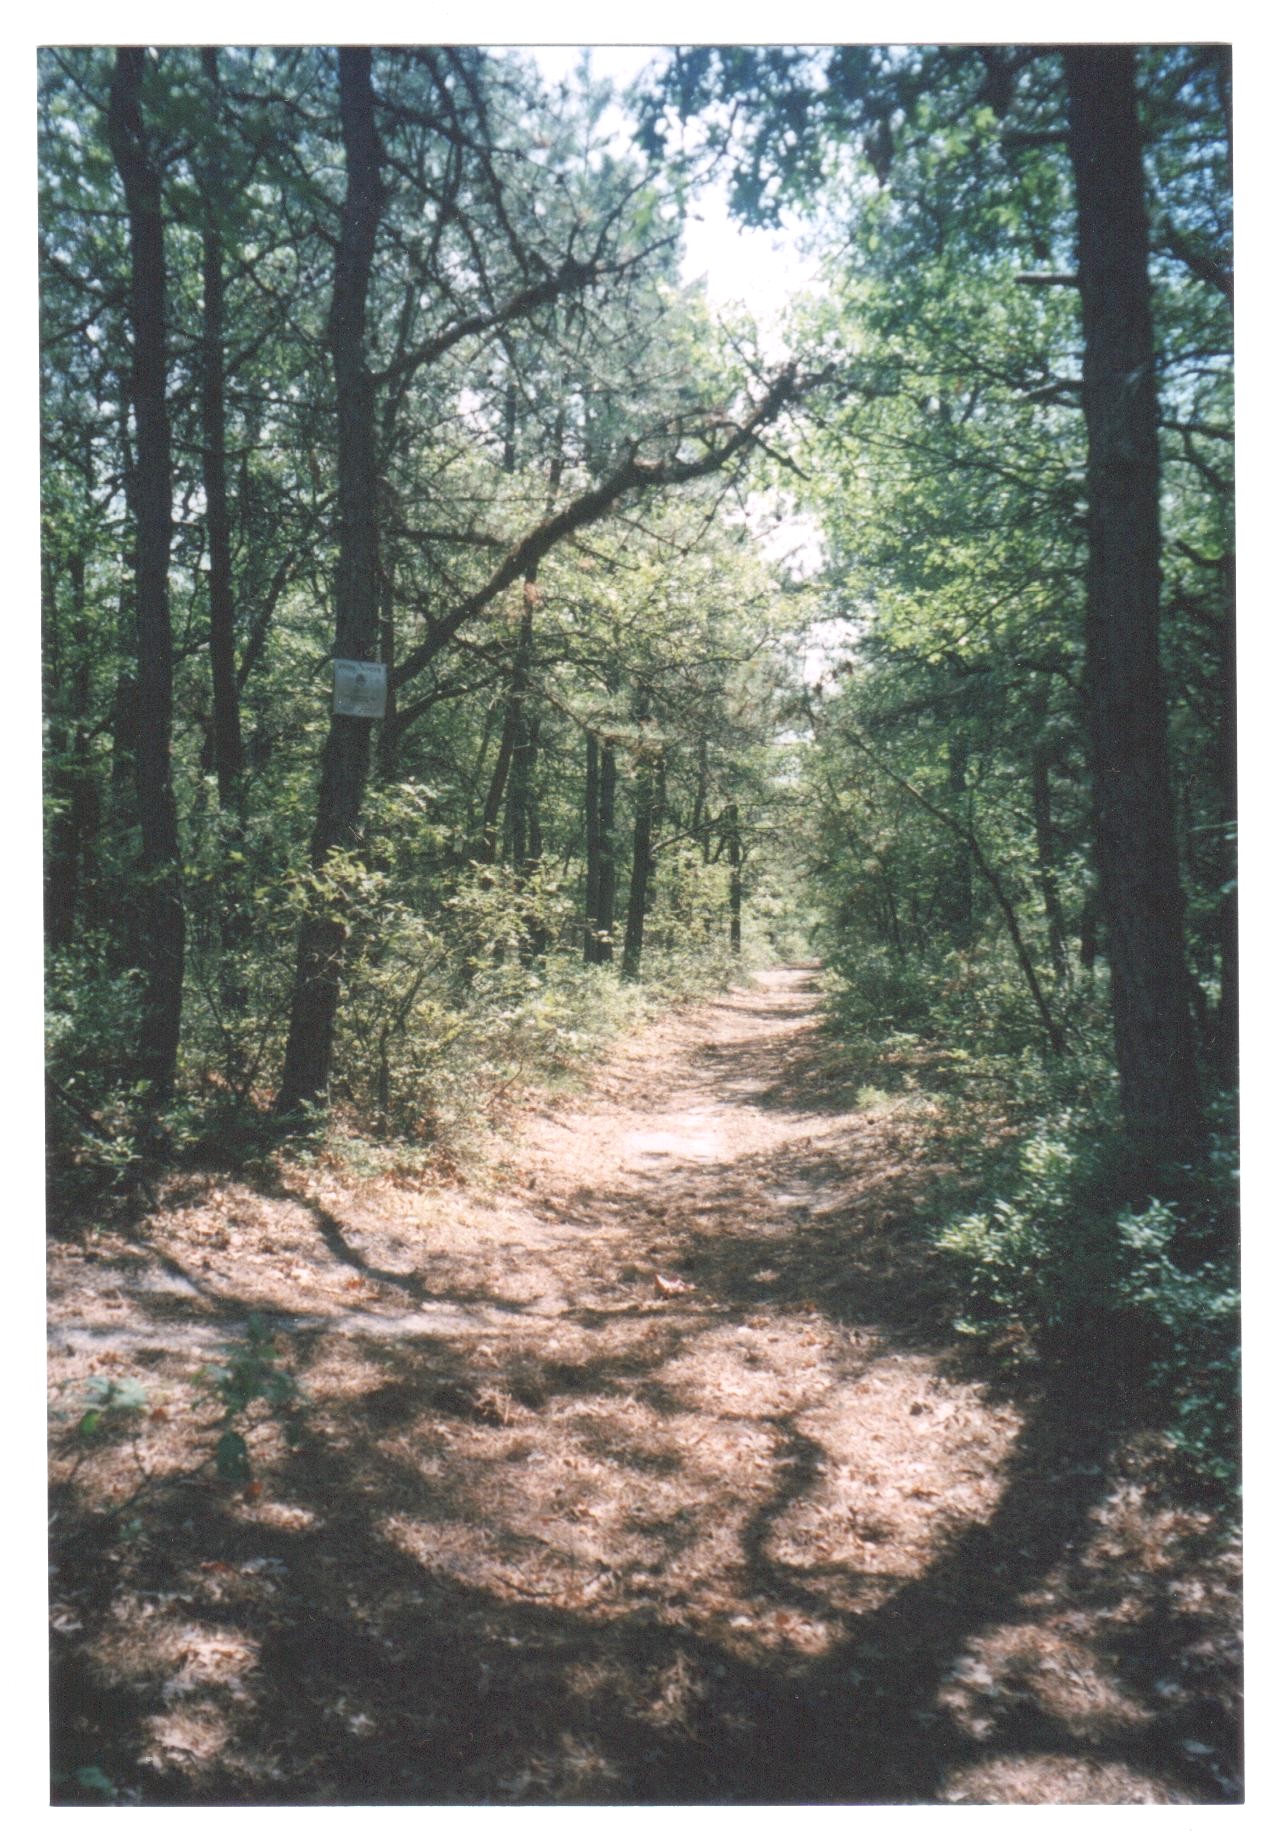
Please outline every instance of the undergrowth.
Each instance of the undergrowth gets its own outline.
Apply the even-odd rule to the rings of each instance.
[[[258,931],[244,983],[248,997],[240,1014],[226,1019],[215,984],[193,951],[185,1007],[177,1098],[156,1117],[143,1081],[118,1077],[116,1042],[129,1034],[135,980],[110,978],[105,960],[53,955],[49,970],[48,1174],[51,1200],[70,1214],[110,1201],[150,1200],[148,1176],[166,1166],[267,1161],[285,1135],[296,1160],[332,1162],[354,1178],[442,1179],[476,1159],[487,1131],[529,1092],[564,1085],[610,1041],[667,1004],[700,998],[742,975],[742,966],[697,890],[666,890],[650,919],[639,979],[621,977],[615,940],[613,963],[583,964],[572,909],[550,864],[524,883],[500,866],[469,875],[441,906],[423,912],[384,875],[347,856],[257,904]],[[297,918],[321,902],[353,916],[346,949],[333,1077],[325,1104],[310,1111],[300,1132],[278,1127],[269,1110],[279,1076],[287,984],[284,971]],[[753,930],[744,962],[756,962],[767,946]]]
[[[1237,1239],[1237,1156],[1232,1107],[1212,1102],[1212,1140],[1197,1164],[1173,1165],[1154,1185],[1162,1192],[1137,1194],[1118,1120],[1104,1009],[1082,988],[1068,1006],[1075,1022],[1066,1054],[1048,1056],[1014,998],[1002,989],[988,1025],[973,978],[964,982],[910,963],[894,968],[856,958],[825,977],[832,1026],[843,1047],[851,1102],[864,1105],[877,1094],[934,1097],[936,1149],[953,1173],[930,1187],[919,1221],[933,1255],[953,1280],[957,1330],[1003,1363],[1065,1362],[1090,1371],[1106,1392],[1124,1390],[1160,1433],[1173,1470],[1191,1485],[1234,1495],[1240,1487],[1240,1332]]]

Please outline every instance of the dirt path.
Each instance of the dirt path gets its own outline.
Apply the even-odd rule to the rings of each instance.
[[[50,1285],[54,1395],[70,1416],[55,1434],[55,1501],[66,1536],[54,1585],[62,1767],[100,1767],[128,1800],[327,1802],[1207,1802],[1232,1796],[1232,1583],[1205,1516],[1150,1500],[1118,1432],[1080,1398],[1006,1397],[961,1366],[907,1211],[927,1179],[927,1116],[879,1101],[849,1110],[823,1075],[812,972],[788,968],[648,1030],[613,1054],[583,1101],[526,1120],[509,1180],[484,1192],[349,1188],[316,1169],[263,1189],[208,1178],[173,1186],[138,1244],[108,1238],[55,1248]],[[267,1420],[250,1432],[258,1483],[149,1487],[115,1543],[92,1534],[87,1509],[197,1460],[214,1417],[192,1384],[195,1368],[257,1309],[266,1312],[309,1400],[304,1440],[292,1451]],[[142,1376],[149,1401],[133,1448],[117,1439],[86,1459],[73,1453],[82,1387],[101,1376]]]

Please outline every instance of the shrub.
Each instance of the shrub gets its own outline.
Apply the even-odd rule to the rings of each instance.
[[[1074,1115],[1065,1112],[1046,1121],[1018,1148],[1011,1193],[993,1201],[984,1209],[954,1220],[937,1235],[936,1246],[956,1263],[968,1306],[958,1326],[969,1333],[1014,1320],[1039,1332],[1069,1329],[1108,1306],[1119,1277],[1119,1241],[1101,1204],[1108,1179],[1109,1153],[1088,1142]]]
[[[1239,1299],[1234,1256],[1225,1246],[1234,1197],[1234,1170],[1221,1145],[1200,1170],[1183,1172],[1181,1203],[1153,1199],[1143,1207],[1121,1205],[1120,1149],[1095,1116],[1081,1107],[1049,1117],[1027,1136],[1013,1156],[1008,1192],[939,1229],[933,1242],[954,1268],[964,1305],[957,1328],[978,1336],[1016,1327],[1046,1349],[1089,1353],[1148,1389],[1171,1450],[1198,1475],[1223,1483],[1236,1477],[1240,1386]]]
[[[1182,1268],[1180,1246],[1188,1224],[1172,1206],[1156,1200],[1141,1212],[1125,1211],[1118,1218],[1118,1232],[1127,1255],[1119,1284],[1120,1301],[1163,1329],[1166,1344],[1150,1363],[1149,1384],[1168,1404],[1170,1419],[1167,1434],[1172,1449],[1195,1470],[1223,1483],[1237,1479],[1241,1390],[1239,1329],[1240,1294],[1234,1260],[1223,1254],[1204,1260],[1193,1271]]]

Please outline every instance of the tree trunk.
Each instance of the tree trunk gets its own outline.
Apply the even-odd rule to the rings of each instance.
[[[585,870],[585,924],[583,948],[583,959],[586,964],[599,963],[597,947],[600,865],[600,744],[597,735],[590,730],[585,736],[585,783],[584,806]]]
[[[1032,795],[1038,874],[1045,914],[1051,961],[1057,983],[1065,983],[1068,971],[1065,920],[1057,884],[1048,751],[1043,743],[1037,742],[1032,759]]]
[[[595,963],[612,963],[616,888],[614,840],[616,779],[615,743],[607,739],[602,744],[600,770],[598,822],[598,877],[597,881]]]
[[[734,955],[740,954],[742,939],[741,925],[742,911],[742,854],[737,804],[731,802],[726,809],[727,844],[729,868],[729,886],[730,948]]]
[[[474,859],[488,866],[494,863],[496,855],[496,836],[500,813],[512,761],[515,733],[512,702],[509,703],[502,727],[502,739],[484,804],[480,834]]]
[[[1217,748],[1221,802],[1220,878],[1222,889],[1217,918],[1221,966],[1221,992],[1214,1020],[1212,1050],[1217,1069],[1224,1080],[1232,1083],[1237,1073],[1239,1045],[1239,958],[1238,903],[1236,880],[1237,820],[1236,620],[1232,556],[1225,558],[1226,600],[1219,672],[1221,714]]]
[[[964,836],[972,830],[968,806],[967,772],[969,759],[968,741],[964,733],[958,729],[950,736],[947,789],[947,809],[955,815],[961,827],[961,833],[953,833],[954,840],[946,878],[943,907],[946,930],[955,946],[967,945],[971,933],[973,902],[971,853]]]
[[[247,930],[241,857],[243,829],[243,754],[236,658],[236,640],[226,459],[223,238],[220,219],[226,205],[222,169],[216,138],[220,96],[217,50],[209,47],[202,50],[202,64],[210,94],[213,123],[203,181],[203,261],[202,394],[203,466],[209,570],[210,629],[209,634],[213,712],[213,746],[224,855],[221,863],[219,989],[226,1034],[226,1074],[234,1087],[242,1076],[242,1056],[235,1025],[247,1005],[241,961]]]
[[[92,875],[93,844],[99,825],[99,800],[92,767],[88,736],[92,652],[86,617],[85,555],[76,549],[68,564],[72,602],[64,705],[52,726],[57,736],[56,760],[50,778],[50,791],[59,808],[50,830],[45,883],[45,932],[50,947],[67,947],[75,938]],[[47,588],[49,621],[56,624],[55,591],[50,581]]]
[[[336,393],[339,552],[335,576],[335,652],[339,657],[369,661],[376,650],[379,573],[373,385],[366,359],[367,294],[378,226],[383,207],[382,150],[375,123],[370,50],[361,46],[339,49],[340,108],[347,177],[334,272],[330,335]],[[318,1099],[327,1089],[347,927],[339,912],[324,910],[306,919],[300,931],[297,974],[277,1112],[288,1113]],[[354,850],[370,760],[371,727],[367,719],[334,714],[331,721],[311,849],[312,867],[319,869],[334,850]]]
[[[656,798],[655,760],[643,749],[635,772],[633,850],[624,938],[621,974],[627,981],[639,978],[643,948],[644,928],[652,876],[653,854],[653,829]],[[647,713],[642,704],[641,719]]]
[[[651,822],[651,837],[662,832],[668,823],[669,807],[666,753],[658,754],[655,764],[654,787]],[[646,902],[646,913],[652,912],[657,901],[658,861],[657,852],[651,849],[648,874]]]
[[[532,781],[533,754],[526,702],[533,646],[533,623],[530,599],[526,598],[521,616],[514,659],[513,676],[506,720],[510,738],[506,817],[507,854],[520,884],[527,871],[529,859],[528,828],[528,810]]]
[[[106,962],[114,975],[144,964],[143,890],[138,887],[133,860],[133,839],[138,826],[137,742],[141,723],[134,660],[124,659],[115,680],[110,713],[111,752],[106,797],[106,830],[109,841],[101,862],[102,903],[111,918],[105,946]],[[134,596],[129,591],[127,611],[130,642],[134,645]]]
[[[138,1062],[153,1103],[162,1105],[172,1094],[180,1033],[185,935],[181,863],[171,769],[173,662],[168,580],[172,525],[171,443],[166,398],[164,237],[159,170],[146,137],[141,101],[145,51],[126,47],[118,50],[108,106],[110,143],[126,200],[131,255],[130,306],[133,336],[133,401],[136,429],[133,505],[136,533],[135,590],[139,719],[136,750],[141,846],[140,874],[144,892],[141,1035]]]
[[[1147,236],[1141,140],[1134,93],[1134,56],[1130,47],[1105,45],[1069,48],[1064,54],[1078,219],[1080,286],[1085,341],[1083,399],[1088,438],[1089,555],[1087,593],[1086,685],[1100,876],[1111,972],[1115,1046],[1125,1124],[1135,1150],[1139,1181],[1196,1146],[1202,1136],[1194,1037],[1188,1005],[1182,933],[1182,910],[1168,756],[1165,696],[1159,654],[1160,543],[1157,408],[1147,267]]]
[[[530,769],[528,781],[526,806],[527,814],[527,863],[532,871],[538,870],[543,858],[543,835],[540,811],[539,783],[536,769],[538,763],[542,722],[538,713],[530,721],[528,739]]]
[[[226,460],[223,241],[220,219],[224,208],[223,176],[212,130],[203,186],[203,313],[202,344],[203,380],[203,476],[209,568],[210,627],[209,642],[212,682],[215,761],[221,813],[235,821],[239,820],[242,745],[235,651],[235,616],[232,579]],[[218,113],[220,87],[216,49],[207,47],[202,53],[203,68],[211,95],[213,113]]]

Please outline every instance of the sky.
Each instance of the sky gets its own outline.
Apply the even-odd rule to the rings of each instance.
[[[681,272],[684,282],[702,281],[713,311],[723,320],[726,309],[735,305],[756,318],[764,355],[776,361],[788,356],[788,347],[776,334],[777,321],[795,293],[809,286],[816,274],[816,263],[798,250],[796,229],[770,230],[742,227],[729,215],[723,183],[714,183],[693,195],[685,233]],[[629,144],[633,125],[630,114],[620,104],[621,94],[654,69],[662,54],[650,46],[588,46],[592,77],[614,83],[617,96],[600,125],[620,144]],[[769,527],[767,502],[750,505],[751,520],[763,526],[760,546],[771,561],[781,561],[793,552],[799,566],[811,572],[823,559],[822,535],[814,519],[803,516],[784,518]],[[530,52],[547,83],[561,83],[575,68],[582,48],[564,45],[532,46]],[[824,652],[817,646],[811,667],[818,672],[824,668]]]
[[[686,231],[682,271],[685,282],[705,279],[708,297],[716,310],[734,302],[745,306],[764,327],[770,327],[793,293],[809,284],[816,266],[796,250],[794,233],[740,228],[728,214],[722,185],[714,184],[695,196]],[[658,54],[649,46],[599,45],[590,47],[592,73],[596,78],[611,80],[621,92],[652,66]],[[562,45],[534,46],[529,51],[548,82],[559,82],[575,68],[580,48]],[[630,134],[630,119],[617,105],[608,112],[610,129]]]

